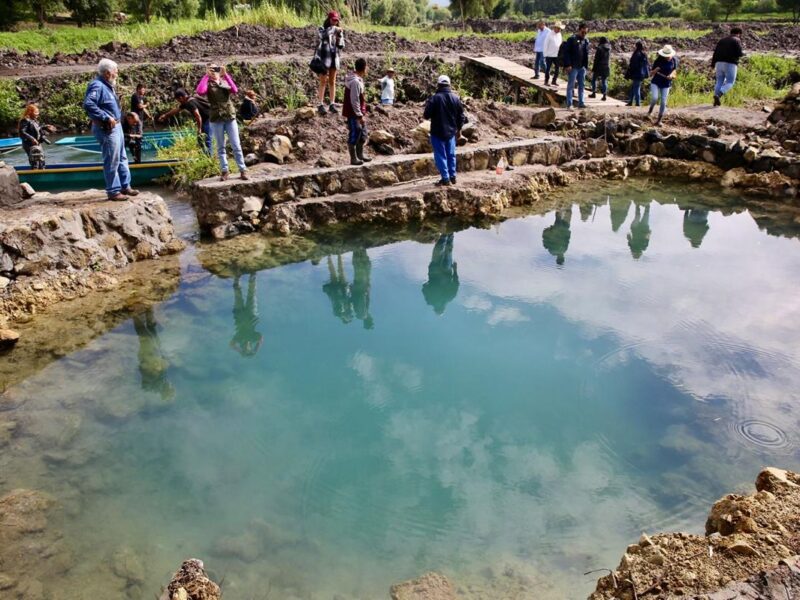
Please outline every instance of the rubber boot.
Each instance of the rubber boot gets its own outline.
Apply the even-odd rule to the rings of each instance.
[[[359,160],[363,163],[369,162],[373,161],[371,157],[366,157],[364,154],[364,141],[362,140],[356,144],[356,155]]]
[[[364,164],[359,158],[357,154],[356,146],[352,144],[348,144],[348,148],[350,156],[350,164],[359,166]]]

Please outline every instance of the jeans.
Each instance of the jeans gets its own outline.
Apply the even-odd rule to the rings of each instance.
[[[111,197],[117,194],[122,190],[130,188],[131,180],[121,124],[117,124],[109,133],[101,127],[93,123],[92,132],[100,145],[103,161],[103,171],[107,195]]]
[[[591,86],[593,94],[596,93],[597,85],[597,81],[600,80],[600,90],[604,96],[607,94],[607,82],[608,78],[600,76],[593,74]]]
[[[241,171],[247,171],[239,137],[238,126],[235,118],[230,120],[218,122],[211,122],[211,128],[215,142],[222,173],[228,173],[228,161],[226,152],[225,135],[227,134],[228,140],[233,151],[234,160]]]
[[[430,139],[433,150],[435,164],[441,176],[441,180],[449,180],[456,177],[456,137],[454,136],[447,139],[443,139],[431,134]]]
[[[630,105],[641,106],[641,87],[643,80],[638,79],[634,79],[632,82],[629,98]]]
[[[348,145],[356,145],[367,138],[368,134],[367,132],[366,121],[359,122],[358,118],[354,117],[348,117]]]
[[[737,75],[738,65],[733,63],[721,62],[717,62],[715,67],[716,71],[716,82],[714,92],[714,96],[722,96],[733,88]]]
[[[538,50],[535,54],[535,61],[534,65],[535,75],[537,78],[541,70],[543,70],[546,68],[545,63],[544,53]]]
[[[381,101],[381,105],[393,105],[394,101],[393,99],[386,99],[382,98]]]
[[[559,74],[559,65],[557,57],[547,57],[545,65],[545,82],[547,82],[552,68],[554,67],[553,74],[553,81],[555,82]]]
[[[573,104],[573,93],[577,81],[579,107],[580,106],[584,105],[585,76],[586,71],[585,67],[573,68],[568,72],[568,76],[566,98],[566,103],[567,107],[571,107]]]
[[[211,125],[209,121],[207,121],[202,124],[202,135],[198,135],[198,143],[200,147],[204,149],[209,156],[213,155],[212,140],[212,134]]]
[[[660,99],[659,119],[661,119],[666,109],[668,96],[671,88],[670,87],[660,88],[655,84],[651,84],[650,89],[651,98],[650,101],[650,110],[652,111],[653,108]]]

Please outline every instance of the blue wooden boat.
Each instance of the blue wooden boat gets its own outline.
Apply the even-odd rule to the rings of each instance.
[[[153,151],[174,146],[176,135],[174,131],[164,130],[166,131],[147,132],[143,133],[142,148],[145,151]],[[65,145],[81,151],[100,153],[101,149],[99,144],[93,136],[68,136],[60,139],[53,143],[57,145]]]
[[[73,164],[56,164],[48,165],[43,169],[33,169],[29,166],[15,166],[20,181],[29,183],[37,190],[69,190],[95,188],[104,189],[103,163],[75,163]],[[130,162],[131,184],[135,186],[150,183],[159,178],[169,174],[175,165],[181,162],[176,160],[163,160],[159,161],[145,161],[135,164]]]
[[[0,138],[0,154],[5,154],[3,153],[9,152],[21,147],[21,139],[18,137],[14,137],[12,138]]]

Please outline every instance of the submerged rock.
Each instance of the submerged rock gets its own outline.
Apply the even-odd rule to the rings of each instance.
[[[392,600],[456,600],[456,594],[453,586],[447,577],[437,572],[429,572],[417,579],[393,585],[390,589],[390,596]]]
[[[173,576],[166,589],[161,595],[160,600],[218,600],[222,597],[220,587],[208,577],[205,571],[203,561],[195,558],[184,560],[179,570]]]

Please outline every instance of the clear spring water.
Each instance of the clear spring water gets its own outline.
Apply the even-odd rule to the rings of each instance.
[[[151,599],[184,557],[201,556],[230,598],[376,599],[388,597],[388,585],[435,568],[452,576],[466,598],[581,598],[592,589],[595,576],[583,572],[615,566],[624,547],[644,530],[679,529],[700,532],[710,504],[723,492],[748,488],[762,464],[800,468],[798,425],[800,421],[800,226],[792,214],[779,216],[766,233],[746,210],[720,212],[715,194],[678,187],[638,189],[629,186],[594,192],[590,202],[542,215],[517,217],[490,228],[447,229],[372,248],[342,235],[343,252],[256,271],[230,265],[207,272],[209,248],[185,253],[181,286],[166,302],[144,311],[14,387],[18,406],[7,415],[21,423],[15,442],[2,451],[0,493],[22,485],[50,491],[67,507],[60,525],[78,560],[71,570],[44,579],[65,598],[113,596]],[[144,582],[130,587],[109,566],[109,556],[127,547],[146,572]]]

